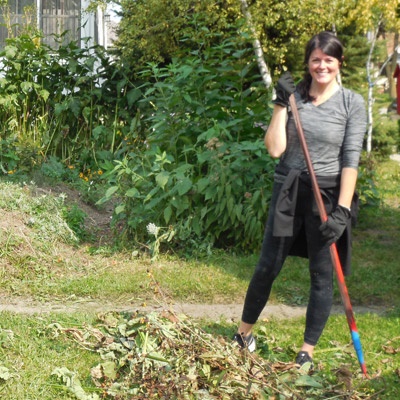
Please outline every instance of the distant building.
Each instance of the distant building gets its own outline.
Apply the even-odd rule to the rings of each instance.
[[[3,47],[7,38],[17,34],[20,26],[32,25],[37,27],[44,35],[43,42],[54,48],[58,46],[54,35],[59,35],[67,31],[66,40],[76,40],[83,46],[87,38],[90,38],[87,45],[99,44],[108,47],[110,34],[108,30],[111,25],[109,22],[109,16],[105,15],[102,9],[98,8],[97,12],[89,14],[85,11],[89,4],[89,0],[8,0],[7,6],[0,7],[0,47]]]

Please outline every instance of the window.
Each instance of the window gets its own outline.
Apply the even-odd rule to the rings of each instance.
[[[56,39],[54,35],[60,35],[66,32],[68,33],[64,37],[64,42],[72,40],[80,40],[80,24],[81,4],[81,0],[42,0],[40,15],[40,28],[43,32],[45,36],[44,42],[52,47],[56,47],[57,45]]]
[[[29,9],[29,23],[33,24],[38,27],[44,34],[44,42],[52,47],[57,47],[57,42],[55,36],[68,32],[64,37],[64,41],[75,40],[80,40],[81,0],[9,0],[7,6],[0,8],[0,46],[4,46],[5,41],[8,36],[18,34],[18,26],[24,26],[28,22],[25,16],[27,10]],[[36,8],[39,3],[39,13]],[[38,16],[39,22],[36,21]]]

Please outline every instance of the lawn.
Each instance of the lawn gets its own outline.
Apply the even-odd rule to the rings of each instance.
[[[391,399],[400,398],[400,321],[399,266],[400,214],[398,197],[400,166],[391,160],[377,165],[377,182],[382,198],[382,206],[362,208],[354,239],[353,274],[346,279],[353,306],[371,311],[355,315],[370,379],[363,379],[353,348],[345,316],[342,312],[331,317],[315,353],[316,369],[312,376],[293,367],[292,361],[302,339],[304,317],[285,319],[274,316],[260,320],[256,327],[258,350],[255,356],[241,353],[232,347],[230,340],[239,318],[211,320],[205,316],[196,320],[179,315],[171,304],[179,302],[207,305],[241,303],[258,255],[234,256],[218,251],[206,259],[182,260],[175,256],[164,256],[155,261],[127,252],[116,253],[106,246],[78,245],[62,221],[63,198],[40,194],[31,187],[0,183],[2,218],[1,225],[0,294],[2,309],[0,316],[0,391],[2,399],[94,399],[98,398],[133,399],[145,398],[232,399],[293,399]],[[304,307],[307,300],[307,265],[304,260],[290,259],[275,284],[271,303]],[[138,306],[157,304],[170,311],[163,314],[134,313]],[[341,305],[339,293],[335,291],[335,303]],[[116,312],[122,308],[130,312]]]

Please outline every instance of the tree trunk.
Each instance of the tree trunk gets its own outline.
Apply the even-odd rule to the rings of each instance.
[[[247,0],[241,0],[242,7],[242,11],[246,19],[249,28],[253,36],[253,46],[256,58],[259,68],[262,79],[267,89],[271,86],[272,82],[271,74],[267,65],[265,61],[263,52],[261,44],[258,38],[257,39],[257,34],[254,26],[252,21],[252,17],[250,12],[248,8]]]
[[[366,66],[367,73],[368,87],[368,112],[367,135],[367,153],[370,154],[372,147],[372,140],[373,118],[373,106],[374,100],[373,91],[374,85],[372,73],[372,55],[375,47],[377,36],[378,35],[381,22],[379,21],[376,29],[371,40],[371,44]]]
[[[393,76],[397,63],[397,53],[396,49],[398,48],[399,42],[399,34],[395,33],[394,37],[393,50],[394,51],[390,64],[388,64],[386,69],[389,85],[389,93],[391,97],[393,99],[397,97],[396,84],[395,80]]]
[[[340,68],[336,78],[339,85],[342,86],[342,82]],[[336,37],[337,35],[336,24],[333,23],[332,26],[332,31]]]

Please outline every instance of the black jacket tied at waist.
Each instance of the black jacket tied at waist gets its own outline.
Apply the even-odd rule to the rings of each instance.
[[[312,192],[312,186],[310,177],[308,173],[293,169],[288,169],[278,164],[276,172],[281,175],[285,175],[286,177],[279,193],[275,210],[273,230],[273,235],[283,237],[293,236],[293,226],[296,210],[299,185],[306,185]],[[350,274],[351,252],[351,234],[352,222],[355,223],[358,209],[358,196],[354,195],[351,207],[352,218],[347,227],[344,233],[337,242],[337,247],[344,275]],[[327,214],[334,210],[337,204],[340,187],[340,174],[335,176],[317,177],[319,187],[324,203]],[[297,236],[289,254],[308,258],[306,238],[304,231]],[[318,209],[314,198],[311,206],[314,214],[318,215]]]

